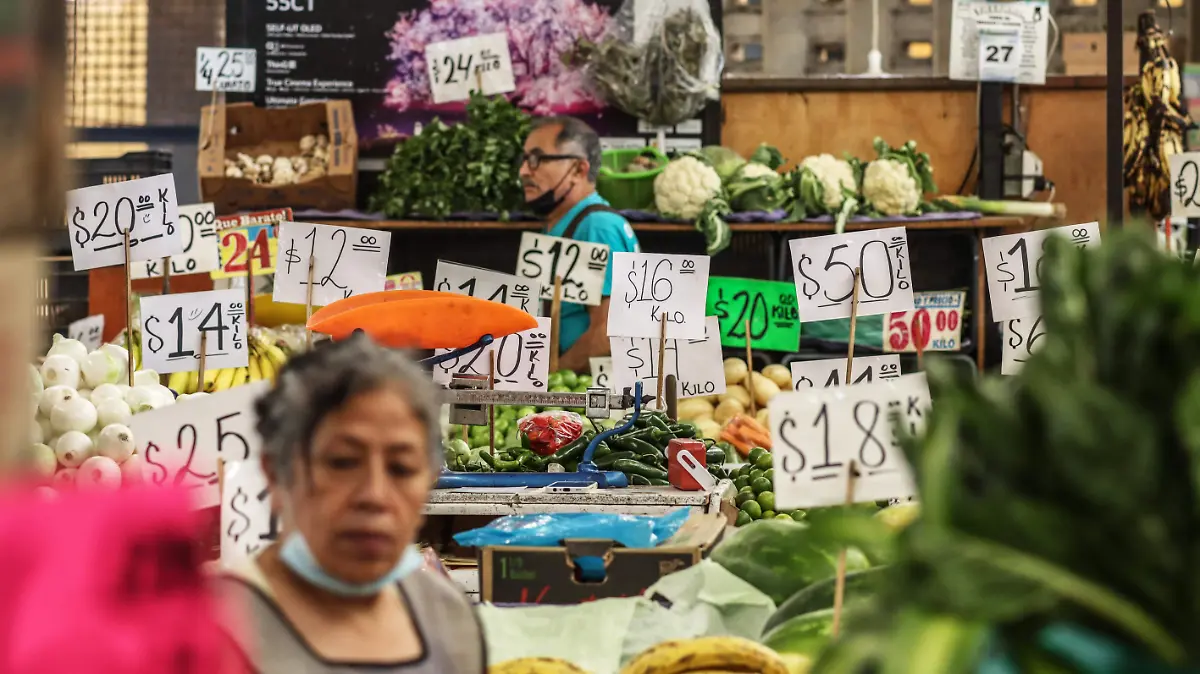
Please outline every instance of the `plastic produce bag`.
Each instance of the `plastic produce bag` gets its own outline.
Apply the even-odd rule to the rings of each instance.
[[[593,87],[599,95],[612,105],[653,125],[670,126],[695,118],[709,100],[717,99],[723,59],[720,35],[712,20],[708,0],[626,0],[615,17],[616,28],[599,44],[581,40],[567,57],[571,65],[582,64]]]
[[[658,517],[595,513],[556,513],[506,516],[496,520],[483,527],[455,534],[454,539],[458,545],[473,547],[505,545],[522,546],[558,546],[563,540],[576,538],[609,539],[629,548],[648,548],[657,546],[675,534],[689,516],[688,509],[682,508]]]
[[[583,431],[583,419],[578,414],[564,411],[547,411],[526,416],[518,421],[518,428],[524,438],[528,439],[530,449],[541,456],[550,456],[560,448],[579,438]]]
[[[487,643],[488,659],[492,664],[523,657],[551,657],[566,660],[593,674],[617,674],[623,654],[622,642],[632,630],[631,619],[648,601],[640,597],[604,599],[579,605],[499,607],[482,603],[477,609]]]

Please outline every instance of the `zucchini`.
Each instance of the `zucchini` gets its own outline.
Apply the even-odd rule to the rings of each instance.
[[[833,577],[817,581],[799,590],[781,604],[764,625],[762,633],[765,634],[775,627],[782,624],[792,618],[817,611],[833,608],[836,578]],[[872,585],[887,567],[875,567],[868,569],[851,572],[846,575],[844,601],[848,601],[852,596],[870,594]]]
[[[627,477],[631,485],[644,486],[650,486],[651,483],[649,479],[640,475],[636,474],[629,474]]]
[[[660,469],[632,459],[618,459],[612,463],[612,469],[631,475],[639,475],[651,479],[657,479],[666,480],[668,476],[666,471]]]

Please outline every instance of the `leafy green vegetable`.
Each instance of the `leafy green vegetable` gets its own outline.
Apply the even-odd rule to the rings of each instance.
[[[724,217],[733,211],[724,196],[718,196],[708,200],[695,221],[695,228],[705,236],[706,244],[706,254],[713,256],[727,248],[731,244],[732,231]]]
[[[731,179],[747,161],[735,151],[723,146],[705,146],[695,153],[701,159],[714,168],[723,183]]]
[[[730,205],[734,211],[744,212],[749,211],[771,211],[781,208],[787,199],[788,191],[781,175],[774,170],[762,164],[753,161],[744,164],[724,186]]]
[[[786,161],[779,149],[766,143],[761,143],[751,156],[749,161],[765,165],[774,170],[780,168]]]

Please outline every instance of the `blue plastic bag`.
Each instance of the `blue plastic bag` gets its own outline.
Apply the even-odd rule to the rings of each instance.
[[[555,513],[505,516],[483,527],[455,534],[454,541],[460,545],[470,547],[499,546],[558,546],[566,539],[610,539],[628,548],[649,548],[657,546],[675,534],[689,516],[688,508],[682,508],[658,517],[597,513]]]

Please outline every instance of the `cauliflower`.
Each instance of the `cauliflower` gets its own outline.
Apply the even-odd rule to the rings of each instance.
[[[694,157],[685,156],[670,162],[656,178],[654,183],[655,201],[658,211],[664,214],[687,220],[694,220],[701,212],[709,200],[721,195],[721,179],[713,168]]]
[[[821,184],[821,205],[826,212],[835,213],[840,209],[845,198],[845,192],[857,192],[856,178],[852,167],[848,161],[839,159],[827,153],[808,157],[802,161],[801,166],[811,171]]]
[[[863,182],[863,195],[879,213],[893,216],[914,213],[920,204],[922,193],[917,182],[910,173],[908,165],[892,159],[879,159],[869,163],[865,171]]]
[[[768,166],[755,162],[748,162],[741,167],[741,175],[746,178],[755,178],[762,177],[775,178],[779,177],[778,172]]]

